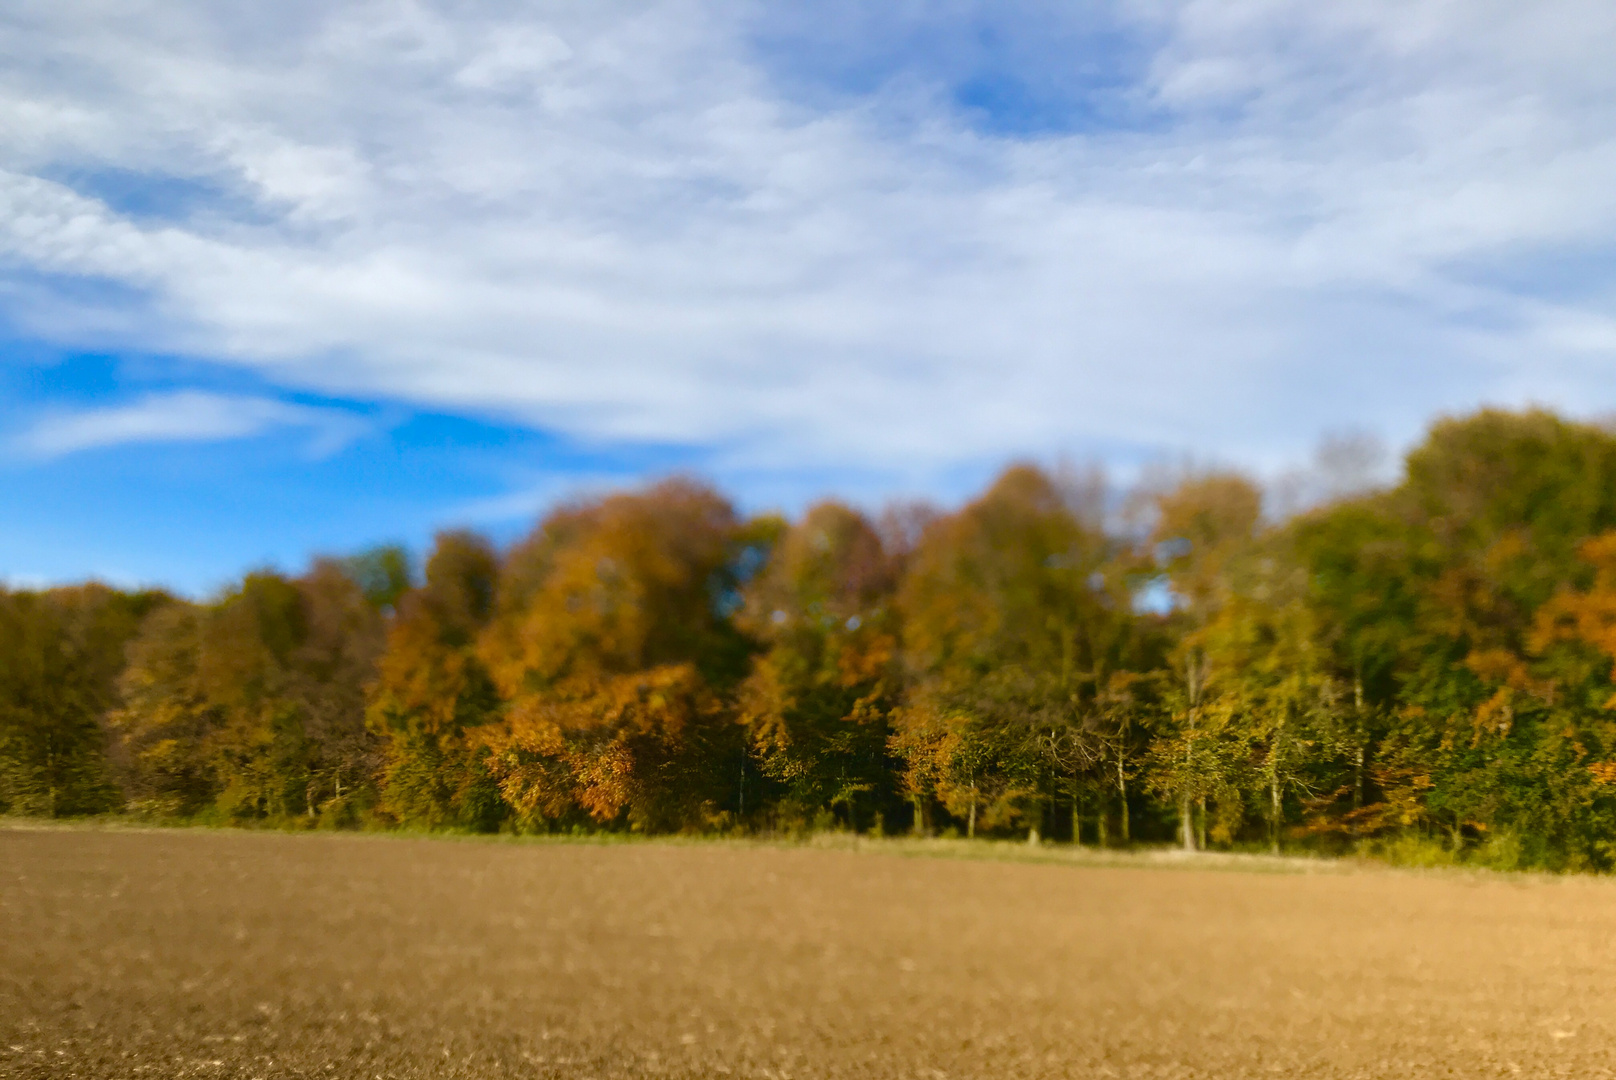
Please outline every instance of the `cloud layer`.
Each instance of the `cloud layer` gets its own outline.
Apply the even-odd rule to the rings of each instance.
[[[129,7],[56,0],[8,5],[0,30],[0,295],[9,321],[40,340],[169,353],[251,368],[278,385],[514,419],[588,442],[655,442],[706,448],[717,466],[865,468],[907,478],[1026,451],[1128,454],[1195,446],[1261,465],[1292,455],[1321,429],[1366,424],[1403,439],[1431,410],[1533,399],[1586,410],[1616,405],[1616,64],[1616,8],[1589,0],[1312,3],[1302,0],[773,5],[675,0],[629,4],[294,3],[263,8],[178,1]]]

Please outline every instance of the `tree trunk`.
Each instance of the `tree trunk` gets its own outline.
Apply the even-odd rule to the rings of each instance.
[[[1360,744],[1356,750],[1354,774],[1353,810],[1357,810],[1361,808],[1363,802],[1365,751],[1360,738]]]
[[[974,839],[977,813],[977,793],[976,786],[973,781],[971,792],[971,799],[968,814],[968,838]]]
[[[1072,839],[1074,846],[1081,846],[1082,841],[1081,832],[1081,800],[1074,790],[1071,815]]]
[[[1119,755],[1117,765],[1120,801],[1120,822],[1121,840],[1124,847],[1129,846],[1131,842],[1130,829],[1130,821],[1125,774],[1122,762]]]
[[[1058,799],[1058,779],[1052,771],[1047,777],[1048,783],[1045,795],[1046,800],[1044,806],[1041,810],[1038,824],[1041,832],[1042,825],[1046,824],[1050,825],[1052,841],[1058,829],[1057,805]]]
[[[1191,807],[1191,800],[1186,796],[1180,802],[1181,836],[1183,849],[1188,852],[1196,851],[1196,846]]]
[[[1361,675],[1354,678],[1354,699],[1357,742],[1354,771],[1353,811],[1361,808],[1363,800],[1365,753],[1365,734],[1363,730],[1363,686]]]
[[[1198,800],[1198,821],[1199,847],[1202,851],[1207,849],[1207,814],[1206,799],[1203,797]]]
[[[54,733],[47,733],[46,743],[45,767],[47,787],[47,816],[53,819],[57,816],[57,775]]]
[[[1280,787],[1278,782],[1277,773],[1271,773],[1270,778],[1271,813],[1271,853],[1275,855],[1280,854],[1280,825],[1281,803]]]

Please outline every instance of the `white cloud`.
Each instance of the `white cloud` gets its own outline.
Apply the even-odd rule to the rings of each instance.
[[[45,415],[14,439],[14,447],[29,457],[53,458],[77,452],[136,443],[171,442],[211,442],[259,435],[277,428],[291,427],[309,430],[308,452],[319,457],[335,451],[365,430],[363,422],[350,413],[295,405],[267,399],[186,391],[149,395],[128,404]]]
[[[0,39],[0,259],[13,280],[79,275],[135,288],[144,303],[95,330],[100,339],[251,366],[284,384],[516,417],[586,440],[665,441],[711,447],[721,464],[876,468],[920,474],[1030,449],[1199,446],[1261,464],[1289,455],[1318,430],[1365,423],[1399,439],[1432,410],[1529,395],[1586,408],[1615,406],[1616,207],[1616,10],[1601,2],[1137,0],[1104,11],[1145,53],[1125,98],[1134,127],[1016,136],[974,129],[920,67],[871,92],[817,99],[792,92],[753,44],[768,7],[692,0],[609,5],[444,5],[403,0],[248,9],[192,1],[132,8],[59,0],[10,5]],[[96,173],[182,179],[218,196],[173,221],[122,214]],[[76,339],[81,299],[8,312],[39,335]],[[1573,256],[1594,269],[1573,297],[1516,268]],[[1075,33],[1063,7],[1025,3],[1003,15]],[[963,2],[931,8],[936,20],[994,17]]]
[[[505,90],[534,87],[544,71],[572,57],[572,50],[559,38],[552,34],[525,27],[516,27],[505,31],[490,34],[484,45],[469,62],[455,74],[454,81],[463,86],[484,90]]]

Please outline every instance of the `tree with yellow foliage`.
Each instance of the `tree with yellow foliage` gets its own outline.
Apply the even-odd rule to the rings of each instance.
[[[1242,814],[1237,774],[1246,757],[1237,707],[1231,696],[1219,696],[1236,672],[1218,655],[1228,639],[1227,627],[1217,626],[1237,597],[1240,575],[1250,567],[1261,515],[1261,493],[1249,479],[1229,472],[1191,476],[1154,498],[1156,521],[1152,536],[1157,562],[1171,589],[1181,633],[1168,662],[1173,685],[1170,732],[1152,748],[1154,787],[1177,804],[1180,844],[1189,851],[1206,844],[1208,802],[1221,809],[1224,831]]]
[[[782,816],[811,822],[817,813],[836,812],[854,832],[871,825],[891,796],[888,754],[889,716],[899,688],[896,613],[893,602],[896,568],[874,527],[861,514],[836,502],[816,504],[776,541],[766,568],[748,585],[738,619],[739,626],[764,645],[739,693],[739,714],[765,777],[778,784]]]
[[[1008,469],[980,499],[930,525],[913,555],[898,593],[909,682],[905,706],[897,713],[893,749],[906,760],[905,784],[914,799],[936,798],[974,834],[978,826],[1041,829],[1051,808],[1056,762],[1047,751],[1063,733],[1087,749],[1095,740],[1090,703],[1110,671],[1118,670],[1128,647],[1132,612],[1104,571],[1111,553],[1104,534],[1080,516],[1069,497],[1043,471],[1024,465]],[[1099,758],[1085,749],[1080,770]]]
[[[345,800],[370,782],[377,764],[374,741],[364,723],[364,692],[384,643],[382,618],[338,564],[323,559],[295,581],[269,571],[250,574],[213,604],[170,604],[148,619],[130,646],[129,661],[120,679],[122,706],[109,716],[131,767],[127,782],[133,799],[162,812],[187,814],[211,807],[229,820],[350,815],[353,809]]]
[[[367,716],[370,727],[386,741],[381,786],[381,809],[400,822],[423,827],[459,826],[488,831],[498,826],[505,809],[486,766],[487,749],[468,739],[467,732],[498,719],[500,703],[495,685],[477,651],[477,639],[492,617],[499,568],[497,555],[487,540],[467,532],[440,532],[425,568],[425,585],[397,597],[397,613],[388,632],[387,648],[370,691]]]

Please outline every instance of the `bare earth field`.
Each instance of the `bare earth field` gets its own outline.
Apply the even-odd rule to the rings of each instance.
[[[1032,864],[734,844],[511,843],[252,833],[0,829],[0,1074],[9,1077],[1090,1077],[1616,1076],[1616,882],[1392,872],[1248,873],[1190,868]]]

